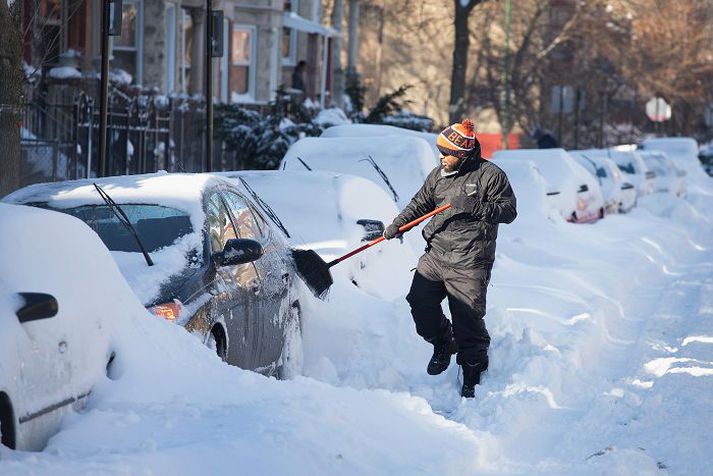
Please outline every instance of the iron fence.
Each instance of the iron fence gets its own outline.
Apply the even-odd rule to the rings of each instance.
[[[173,172],[199,172],[205,170],[205,101],[184,97],[171,97],[141,94],[133,95],[113,87],[109,95],[107,118],[107,153],[106,174],[113,175],[147,173],[162,170]],[[22,139],[23,159],[21,185],[39,182],[98,177],[99,137],[99,108],[93,97],[76,88],[28,95],[32,99],[23,107]],[[226,150],[225,144],[216,139],[214,145],[213,170],[233,170],[239,168],[235,153]]]

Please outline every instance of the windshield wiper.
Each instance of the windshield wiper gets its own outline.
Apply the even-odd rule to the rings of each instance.
[[[153,266],[154,264],[152,260],[141,241],[134,227],[123,210],[113,200],[98,184],[94,183],[93,184],[103,200],[107,204],[121,224],[124,225],[133,236],[146,260],[148,266]]]
[[[272,208],[265,202],[262,199],[247,182],[243,177],[238,177],[241,182],[246,189],[261,208],[266,215],[281,229],[285,235],[289,238],[290,236],[286,228]]]
[[[393,194],[395,203],[399,201],[399,197],[397,193],[391,184],[387,176],[382,170],[376,163],[374,159],[369,154],[368,159],[363,159],[359,161],[369,161],[386,184],[389,188]]]
[[[308,171],[312,171],[312,169],[304,160],[299,157],[296,157]]]

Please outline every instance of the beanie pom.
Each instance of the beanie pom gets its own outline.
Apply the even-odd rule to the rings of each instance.
[[[464,119],[461,123],[467,135],[473,135],[475,127],[473,122],[469,119]]]

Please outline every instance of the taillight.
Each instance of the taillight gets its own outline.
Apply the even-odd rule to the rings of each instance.
[[[179,318],[183,307],[182,303],[178,300],[173,299],[173,301],[165,303],[155,305],[147,309],[152,313],[157,316],[165,319],[172,322]]]

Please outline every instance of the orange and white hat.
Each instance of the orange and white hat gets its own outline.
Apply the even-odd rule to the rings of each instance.
[[[480,153],[480,145],[478,140],[476,139],[473,122],[469,119],[465,119],[460,123],[456,123],[444,129],[437,137],[436,144],[440,152],[445,155],[454,156],[463,159],[473,157]]]

